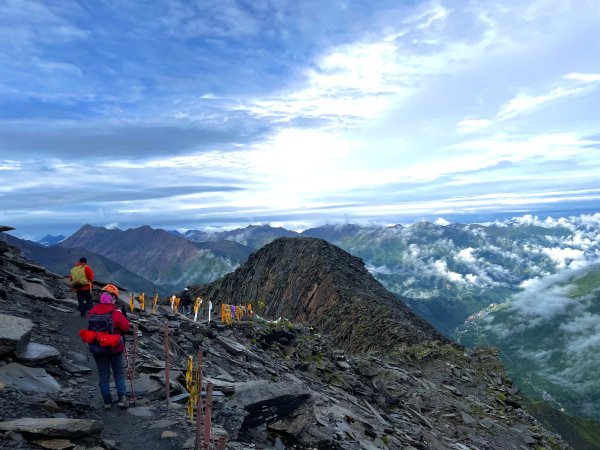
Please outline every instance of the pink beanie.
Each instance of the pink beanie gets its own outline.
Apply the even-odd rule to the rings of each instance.
[[[107,304],[111,304],[113,299],[113,297],[110,293],[106,292],[103,292],[100,297],[100,303]]]

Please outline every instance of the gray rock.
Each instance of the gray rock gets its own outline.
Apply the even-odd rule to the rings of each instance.
[[[461,415],[463,422],[467,425],[471,425],[475,423],[476,423],[476,419],[473,418],[473,417],[466,413],[462,412]]]
[[[19,352],[23,350],[29,341],[34,325],[32,321],[28,319],[2,314],[0,314],[0,355],[4,355],[14,351]]]
[[[171,431],[165,430],[161,435],[161,439],[168,439],[175,438],[178,436],[177,433]]]
[[[88,361],[88,357],[85,355],[81,353],[72,351],[68,351],[67,350],[66,355],[75,362],[79,364],[86,364]]]
[[[17,360],[18,360],[27,365],[39,365],[58,360],[61,356],[60,352],[54,347],[47,345],[31,342],[29,342],[22,351],[16,353]]]
[[[344,371],[350,370],[351,367],[348,362],[341,360],[337,360],[339,361],[336,361],[337,366]]]
[[[17,388],[24,391],[34,393],[54,393],[60,391],[61,388],[57,381],[42,368],[35,368],[27,367],[17,363],[12,363],[0,368],[0,381],[8,386]]]
[[[177,421],[165,419],[162,419],[162,420],[151,422],[149,428],[152,429],[168,428],[176,425]]]
[[[53,437],[73,438],[100,434],[103,428],[102,421],[79,419],[49,418],[23,418],[15,420],[0,422],[0,431],[12,431],[23,432],[31,435]]]
[[[55,297],[45,285],[41,283],[25,281],[23,279],[22,285],[27,294],[36,298],[44,299],[48,299],[55,300]]]
[[[152,417],[153,415],[152,411],[147,407],[131,407],[127,409],[128,413],[138,417]]]
[[[50,439],[46,440],[37,440],[31,441],[35,444],[43,448],[53,450],[65,450],[74,448],[77,445],[66,439]]]
[[[88,367],[64,361],[60,363],[60,367],[66,371],[74,375],[82,374],[86,374],[91,372],[94,370]]]

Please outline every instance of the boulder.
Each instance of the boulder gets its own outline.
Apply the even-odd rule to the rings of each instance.
[[[27,367],[17,363],[10,363],[0,368],[0,381],[8,386],[32,393],[54,393],[60,391],[61,388],[57,381],[42,368],[37,368]]]
[[[32,321],[28,319],[2,314],[0,314],[0,356],[13,352],[13,351],[18,352],[22,351],[29,341],[34,325]]]
[[[71,438],[83,437],[90,435],[99,435],[103,428],[103,422],[94,420],[59,418],[21,418],[15,420],[0,422],[0,431],[13,431],[25,433],[31,435],[52,437]]]
[[[39,365],[58,360],[61,356],[60,352],[54,347],[47,345],[31,342],[29,342],[22,351],[16,353],[17,360],[18,360],[27,365]]]

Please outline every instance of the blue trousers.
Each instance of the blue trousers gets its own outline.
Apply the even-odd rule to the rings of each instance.
[[[123,353],[119,353],[117,354],[93,354],[98,370],[99,386],[101,394],[106,402],[110,401],[112,398],[110,390],[110,371],[112,366],[113,377],[114,377],[118,398],[126,394],[126,382],[125,378]]]

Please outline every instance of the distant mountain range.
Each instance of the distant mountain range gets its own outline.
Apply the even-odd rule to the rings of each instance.
[[[117,262],[129,270],[159,286],[164,290],[176,291],[189,284],[209,282],[233,270],[245,261],[251,250],[234,243],[221,243],[197,244],[189,240],[160,229],[153,229],[148,226],[125,230],[103,228],[86,225],[58,245],[66,248],[77,247],[84,248]]]
[[[61,247],[56,245],[44,246],[31,241],[20,239],[4,233],[0,233],[0,239],[20,249],[22,256],[36,262],[40,263],[50,271],[59,275],[68,276],[72,267],[82,256],[86,256],[90,265],[94,269],[95,280],[106,283],[110,282],[134,291],[152,293],[157,292],[166,294],[162,289],[145,279],[126,269],[117,263],[101,255],[93,253],[86,249],[76,247],[70,248]]]

